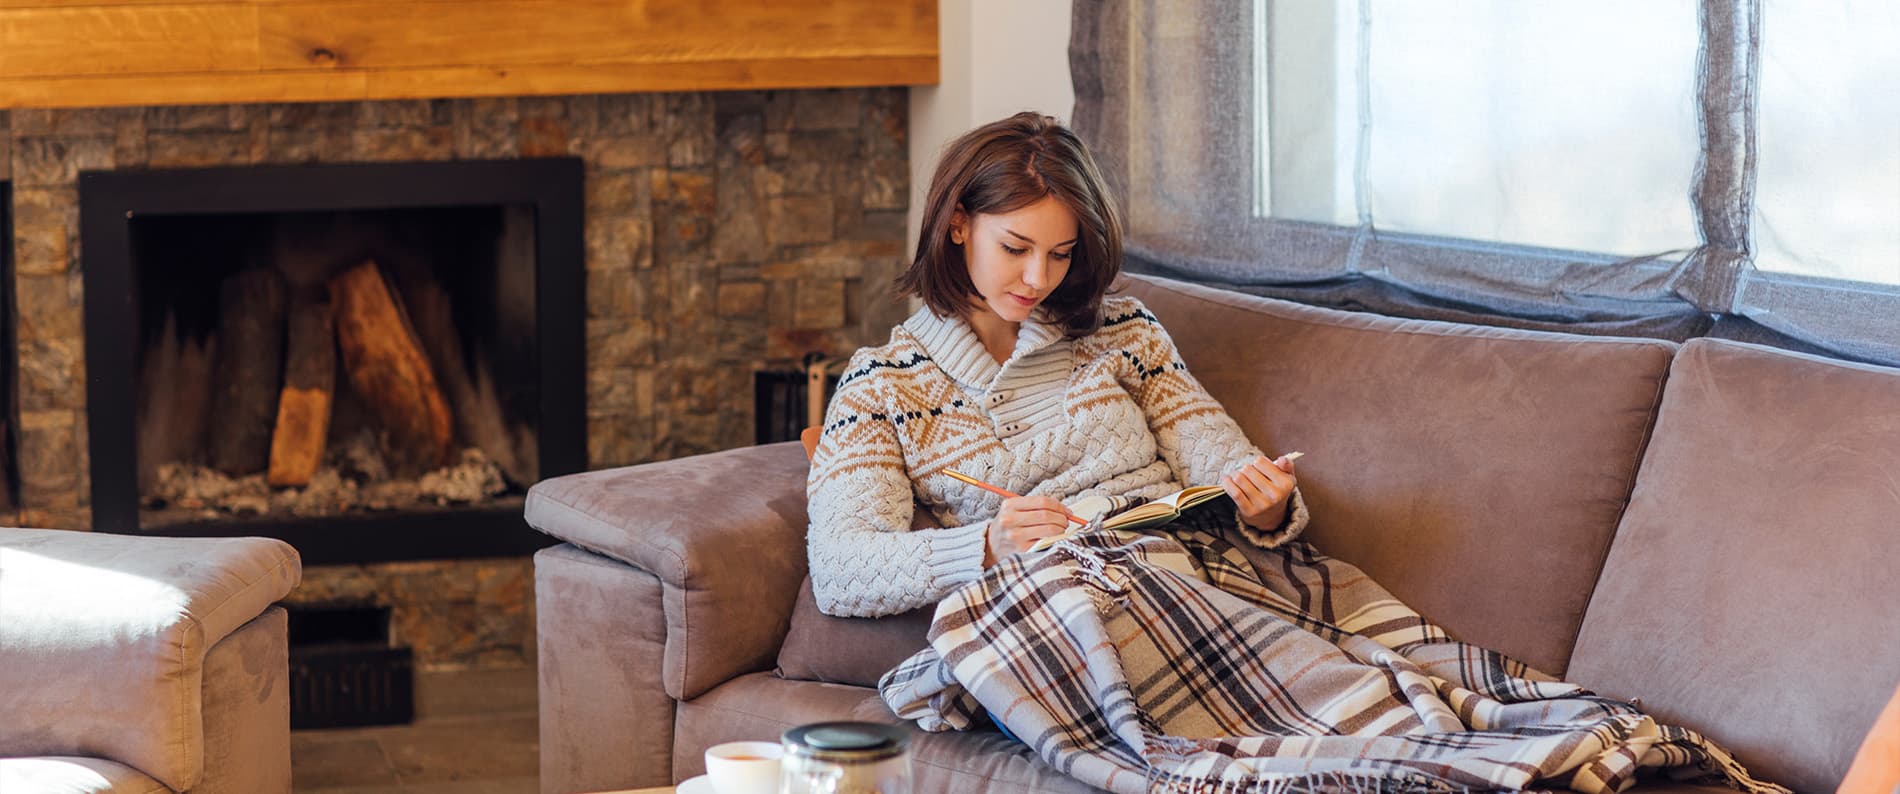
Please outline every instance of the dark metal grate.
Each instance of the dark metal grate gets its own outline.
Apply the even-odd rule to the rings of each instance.
[[[412,649],[389,646],[389,607],[339,605],[289,606],[291,728],[296,729],[327,728],[406,724],[413,720],[414,687]]]
[[[338,644],[292,650],[290,660],[291,729],[331,728],[404,724],[413,721],[413,658],[411,648],[370,645]]]

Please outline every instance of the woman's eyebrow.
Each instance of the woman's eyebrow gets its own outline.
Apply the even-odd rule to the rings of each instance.
[[[1025,235],[1016,232],[1010,229],[1004,228],[1005,232],[1019,239],[1032,245],[1037,244],[1035,240]],[[1053,247],[1058,247],[1074,243],[1080,238],[1070,238],[1072,239],[1057,244]]]

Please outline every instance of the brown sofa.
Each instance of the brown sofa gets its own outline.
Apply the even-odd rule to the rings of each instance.
[[[1455,634],[1617,698],[1635,698],[1662,720],[1697,728],[1734,750],[1757,773],[1805,792],[1834,789],[1900,671],[1900,372],[1720,341],[1664,342],[1515,331],[1330,311],[1161,280],[1130,279],[1127,287],[1163,320],[1195,373],[1264,449],[1307,451],[1299,470],[1313,519],[1306,536],[1323,551],[1357,564],[1402,599]],[[530,492],[528,521],[565,542],[537,556],[542,791],[552,793],[666,784],[701,773],[700,750],[719,740],[769,738],[798,723],[836,718],[895,720],[866,682],[923,643],[918,615],[872,621],[825,618],[796,595],[805,576],[805,454],[791,442],[553,479]],[[918,791],[1084,791],[994,731],[919,736],[913,754]],[[1694,789],[1650,780],[1644,790]]]

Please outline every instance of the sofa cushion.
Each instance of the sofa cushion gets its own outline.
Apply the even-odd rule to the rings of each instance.
[[[927,645],[926,635],[934,614],[934,607],[927,607],[896,615],[879,618],[836,617],[823,614],[816,606],[809,577],[802,584],[791,618],[789,631],[778,655],[777,674],[786,679],[840,683],[874,688],[882,675]]]
[[[171,790],[152,778],[122,764],[96,758],[54,757],[0,758],[0,792],[31,792],[35,794],[162,794]]]
[[[1461,639],[1508,654],[1546,672],[1561,675],[1634,475],[1675,345],[1645,340],[1598,338],[1398,319],[1315,308],[1164,280],[1130,278],[1127,291],[1143,300],[1175,339],[1190,370],[1269,455],[1300,449],[1300,487],[1313,517],[1304,536],[1324,552],[1356,564],[1396,596]]]
[[[1699,730],[1736,752],[1751,771],[1801,791],[1833,791],[1900,674],[1900,529],[1900,370],[1842,363],[1730,342],[1695,340],[1676,357],[1653,440],[1579,638],[1570,678],[1611,697],[1637,698],[1660,719]]]
[[[901,723],[871,689],[827,683],[783,680],[766,673],[740,677],[680,706],[674,761],[674,776],[677,781],[703,772],[703,749],[719,742],[747,739],[775,740],[787,729],[806,723],[836,720],[858,720],[888,723]],[[914,791],[952,794],[994,792],[1090,792],[1096,790],[1047,766],[1026,746],[990,729],[965,732],[913,733],[911,748]]]
[[[825,683],[782,680],[763,673],[740,677],[681,706],[673,763],[675,781],[703,773],[703,749],[725,741],[773,740],[790,727],[818,721],[851,720],[903,724],[871,689]],[[962,794],[1049,792],[1060,793],[1100,791],[1055,770],[1041,761],[1030,748],[989,727],[963,732],[913,733],[911,747],[914,791]],[[1680,783],[1657,777],[1643,779],[1630,791],[1634,794],[1717,794],[1733,789]]]
[[[100,757],[128,765],[178,791],[189,790],[203,773],[202,674],[207,650],[290,592],[302,573],[296,551],[283,542],[258,538],[157,538],[55,530],[0,529],[0,715],[0,756],[70,755]]]

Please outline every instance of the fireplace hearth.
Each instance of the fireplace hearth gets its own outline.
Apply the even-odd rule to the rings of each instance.
[[[584,469],[582,163],[573,157],[529,160],[237,167],[82,173],[79,178],[93,524],[98,531],[164,535],[264,535],[297,545],[307,565],[522,554],[547,543],[521,520],[522,495],[535,480]]]

